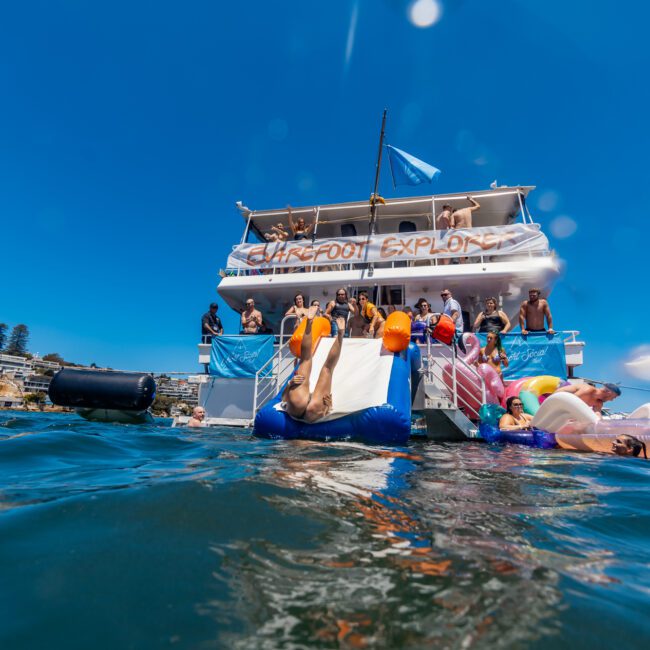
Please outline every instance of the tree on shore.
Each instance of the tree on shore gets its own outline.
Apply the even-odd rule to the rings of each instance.
[[[23,324],[18,324],[13,328],[9,337],[9,341],[5,352],[10,355],[21,356],[25,356],[27,353],[27,344],[29,337],[29,331],[27,326]]]
[[[0,323],[0,352],[4,349],[6,342],[6,334],[8,326],[4,323]]]

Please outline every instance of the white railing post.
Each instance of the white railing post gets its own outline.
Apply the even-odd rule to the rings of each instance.
[[[451,345],[452,359],[452,396],[454,401],[454,405],[458,408],[457,380],[457,371],[456,364],[457,356],[455,346]]]

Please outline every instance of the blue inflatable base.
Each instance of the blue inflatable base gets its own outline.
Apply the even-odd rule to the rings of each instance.
[[[517,444],[539,448],[553,448],[557,447],[557,443],[554,434],[540,429],[502,431],[499,428],[483,422],[479,427],[479,433],[484,440],[489,443],[504,443]]]
[[[309,424],[295,420],[285,413],[274,408],[279,401],[277,397],[259,411],[254,421],[254,432],[256,436],[273,439],[302,439],[326,441],[334,441],[355,440],[375,444],[403,445],[408,441],[410,434],[410,414],[400,411],[390,404],[368,408],[334,420]]]

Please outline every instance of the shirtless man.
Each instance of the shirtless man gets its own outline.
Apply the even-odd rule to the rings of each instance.
[[[442,206],[442,210],[436,217],[436,230],[446,230],[450,228],[451,224],[451,220],[453,209],[451,205],[447,204]]]
[[[577,385],[571,385],[560,388],[554,392],[564,392],[573,394],[592,408],[597,415],[602,416],[602,410],[604,402],[610,401],[621,395],[621,390],[617,385],[609,383],[603,384],[602,388],[597,388],[590,384],[585,383]]]
[[[301,345],[300,363],[296,371],[283,392],[282,399],[286,404],[286,412],[292,417],[312,423],[326,416],[332,408],[332,396],[331,392],[333,372],[340,357],[342,342],[345,331],[345,319],[341,318],[337,319],[338,334],[332,345],[312,393],[309,384],[312,367],[312,323],[317,311],[316,307],[310,307],[307,317],[307,322]]]
[[[522,335],[526,335],[530,332],[546,332],[551,335],[554,334],[552,315],[547,301],[540,298],[540,289],[534,288],[529,290],[529,299],[522,302],[519,314],[519,323]],[[544,325],[545,317],[548,325],[548,330]]]
[[[255,309],[255,304],[253,298],[248,298],[245,303],[246,307],[241,316],[241,324],[244,334],[257,334],[262,326],[262,315],[260,311]]]
[[[193,410],[192,416],[188,422],[187,426],[192,427],[201,427],[206,425],[204,421],[206,412],[204,408],[200,406],[196,406]]]
[[[361,317],[359,306],[356,298],[350,298],[349,304],[351,308],[351,312],[348,324],[350,337],[357,338],[361,338],[365,336],[365,332],[366,322],[362,315]]]
[[[466,199],[472,203],[470,207],[454,210],[451,216],[451,222],[450,227],[455,229],[466,228],[472,228],[472,212],[476,210],[480,209],[480,205],[476,200],[467,195]]]

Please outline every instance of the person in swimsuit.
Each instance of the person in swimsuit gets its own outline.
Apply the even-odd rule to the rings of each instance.
[[[278,222],[277,226],[271,226],[271,233],[265,234],[265,240],[272,242],[285,242],[289,238],[289,234],[282,222]]]
[[[370,338],[379,338],[383,337],[384,331],[385,321],[373,303],[369,302],[367,292],[361,291],[358,298],[360,309],[360,313],[366,324],[365,331],[369,334]]]
[[[587,383],[574,384],[557,389],[554,393],[565,392],[573,394],[591,407],[598,416],[602,418],[602,410],[604,402],[612,400],[621,395],[621,390],[617,385],[609,383],[605,383],[601,389]]]
[[[554,333],[552,316],[548,302],[544,299],[540,298],[541,289],[535,288],[529,289],[529,299],[522,302],[520,307],[519,320],[522,335],[526,336],[530,332],[544,332],[553,335]],[[544,327],[545,318],[549,328]]]
[[[617,455],[638,457],[643,450],[643,457],[647,459],[647,453],[646,444],[637,438],[628,434],[622,434],[617,436],[614,442],[612,442],[612,452]]]
[[[356,308],[349,299],[346,289],[341,288],[336,291],[335,300],[329,302],[326,308],[325,315],[332,322],[332,329],[331,336],[337,336],[337,322],[338,318],[343,318],[347,324],[350,313],[354,313]]]
[[[505,334],[513,327],[504,311],[497,310],[497,300],[493,297],[485,299],[485,310],[479,313],[471,330],[477,332],[486,333],[492,331]]]
[[[426,299],[420,298],[415,306],[420,312],[414,316],[414,322],[423,321],[428,327],[434,315],[430,309],[430,305]]]
[[[303,294],[299,293],[294,296],[294,304],[286,311],[285,316],[294,315],[297,317],[294,321],[294,331],[302,321],[307,315],[308,310],[305,306],[305,302]]]
[[[298,241],[300,240],[307,239],[315,226],[315,221],[308,225],[305,224],[305,221],[303,217],[298,218],[297,222],[294,222],[292,214],[292,208],[288,205],[287,207],[289,224],[294,240]],[[314,207],[314,216],[317,210]]]
[[[286,412],[292,417],[312,423],[326,416],[332,408],[332,396],[331,392],[333,372],[339,360],[342,346],[343,335],[345,331],[345,322],[342,317],[337,319],[338,334],[329,352],[312,393],[309,384],[312,367],[312,323],[317,311],[315,307],[310,307],[307,317],[307,322],[301,345],[300,362],[295,373],[287,385],[282,395],[282,399],[286,406]]]
[[[499,334],[495,332],[488,332],[486,346],[480,349],[476,364],[486,363],[497,371],[500,376],[502,372],[501,365],[508,368],[509,361],[501,342]]]
[[[314,306],[317,307],[317,311],[316,316],[323,316],[322,310],[320,305],[320,301],[316,299],[315,299],[311,301],[310,306]]]
[[[500,418],[499,425],[499,429],[504,430],[514,430],[531,429],[532,416],[523,411],[523,402],[519,397],[512,396],[507,399],[506,404],[507,412]]]
[[[351,316],[348,322],[349,333],[351,338],[361,338],[365,336],[366,321],[361,315],[359,305],[355,298],[350,298]]]
[[[247,298],[245,303],[246,309],[242,312],[241,319],[241,326],[244,334],[255,334],[259,333],[259,330],[262,325],[263,318],[261,312],[255,308],[255,303],[253,298]]]
[[[188,427],[202,427],[206,425],[204,420],[206,413],[204,408],[200,406],[197,406],[193,408],[192,416],[188,422]]]

